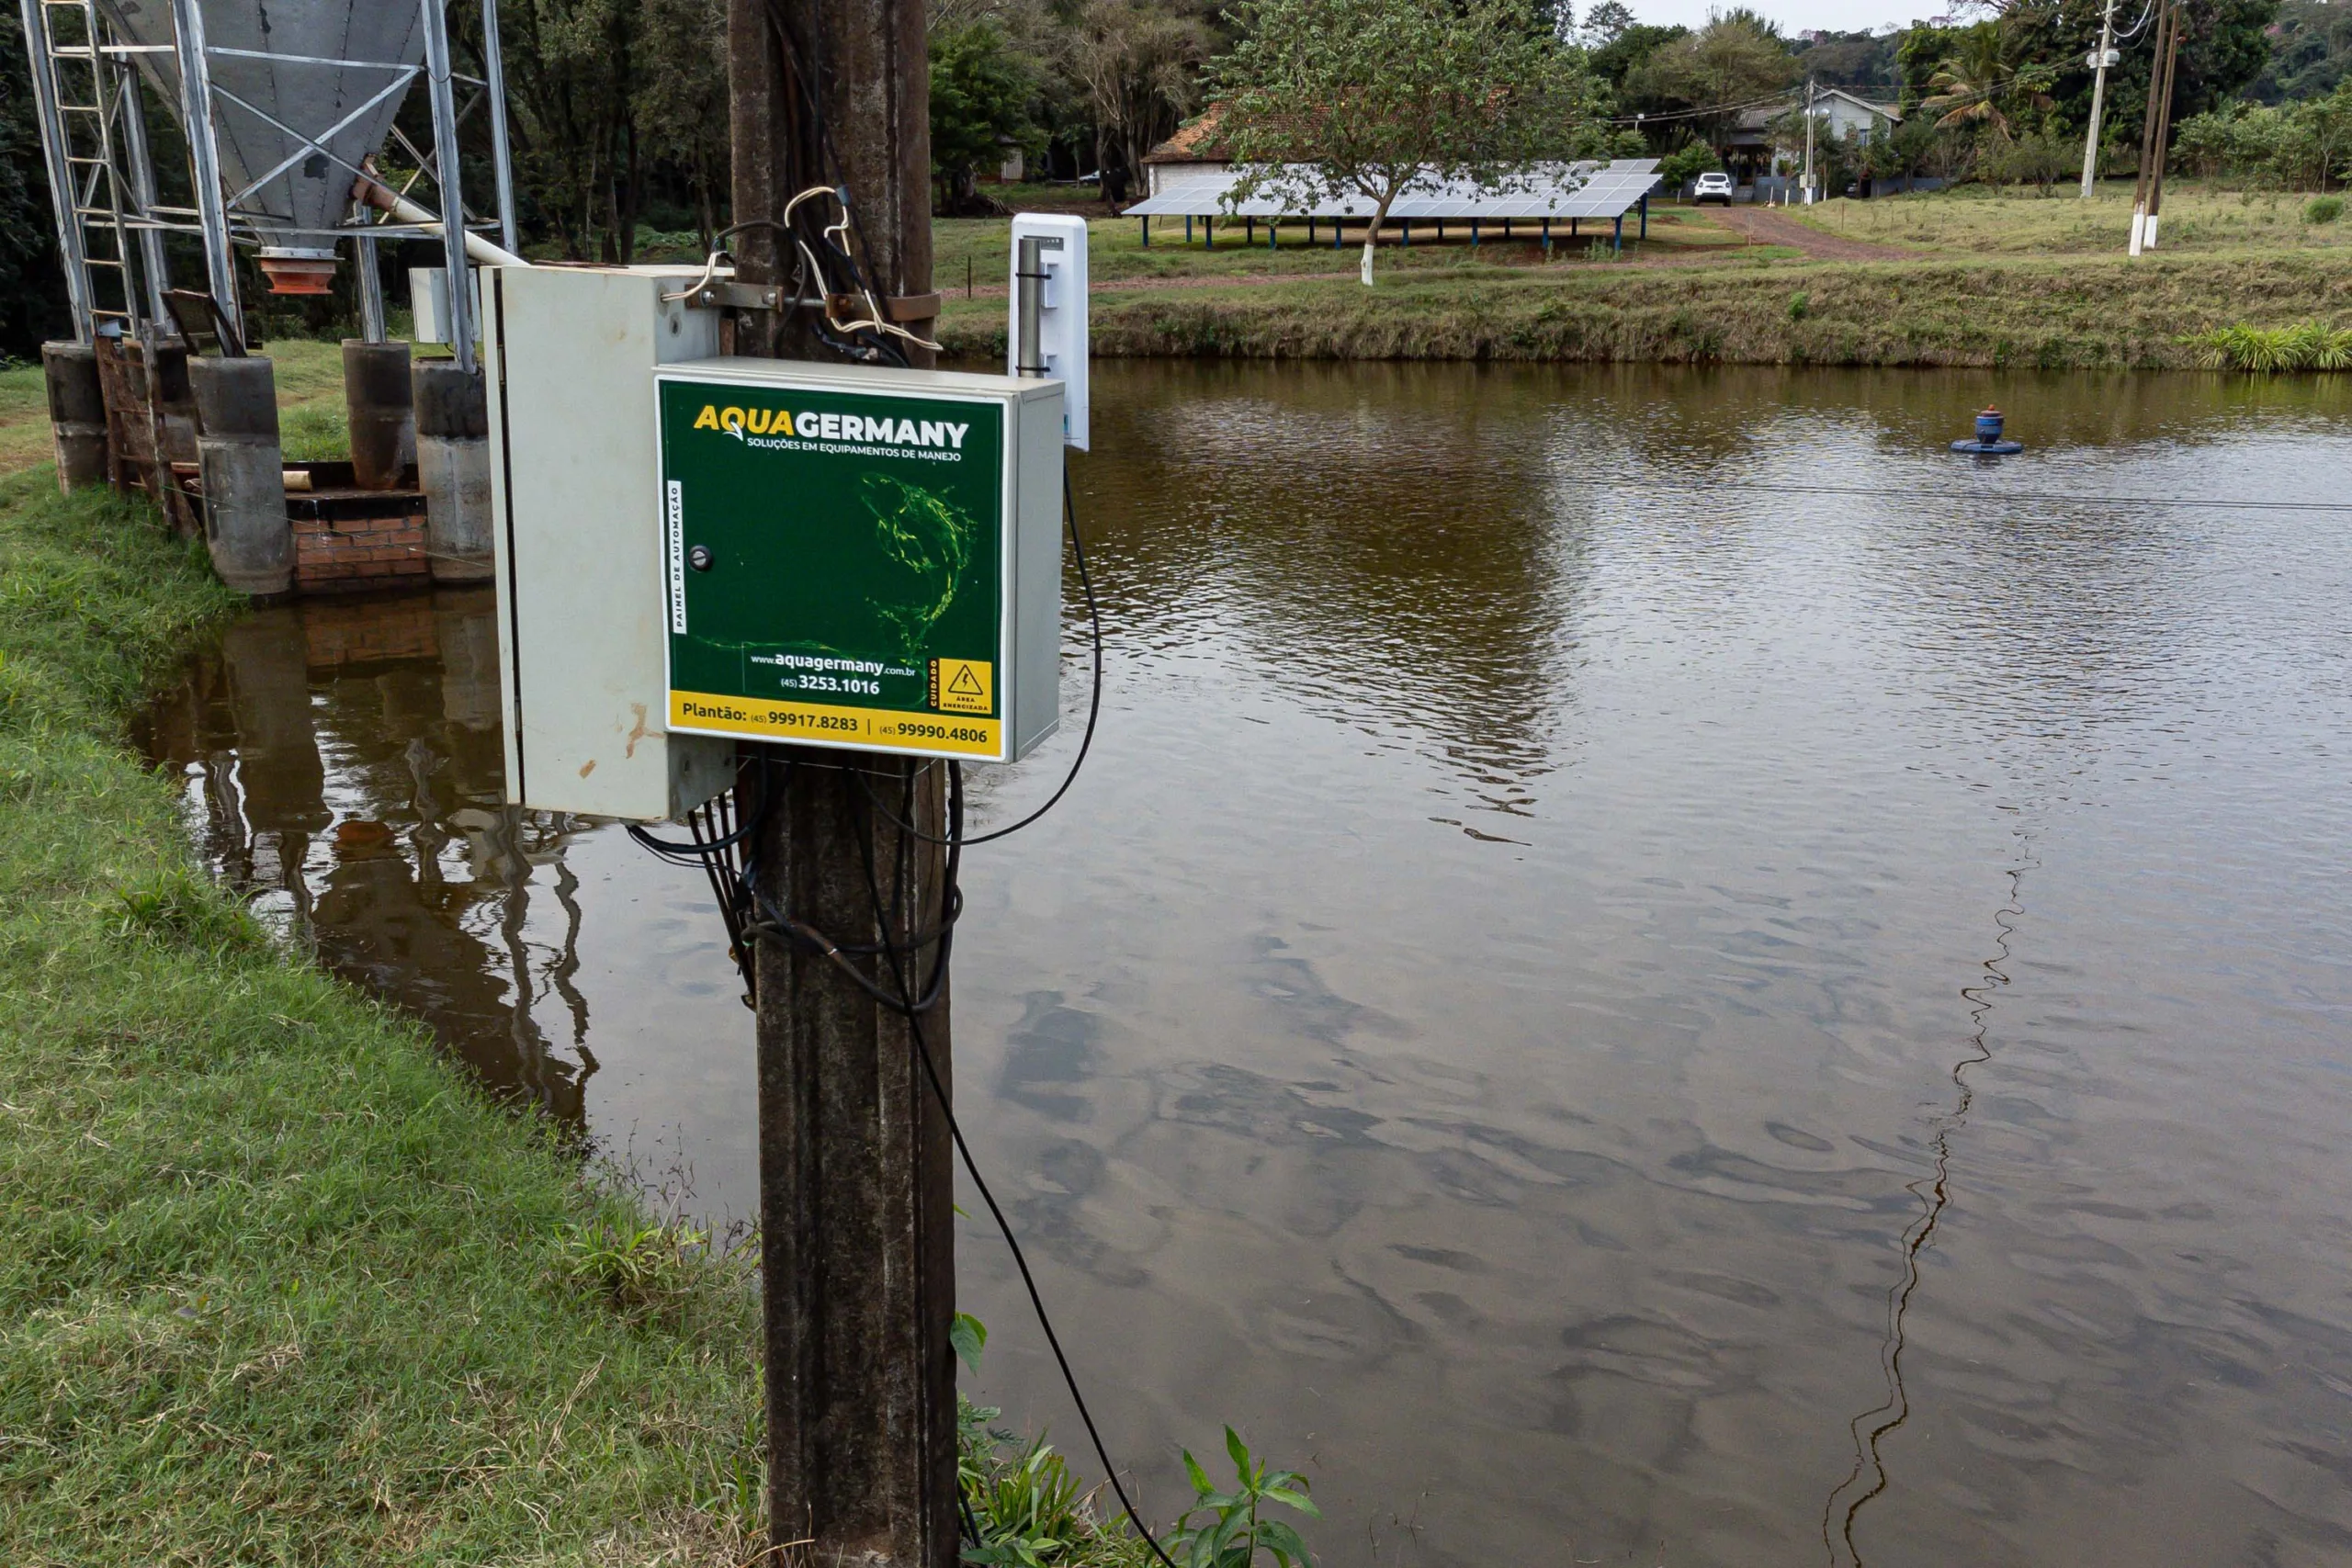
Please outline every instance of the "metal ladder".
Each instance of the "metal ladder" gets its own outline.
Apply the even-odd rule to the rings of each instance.
[[[106,47],[109,37],[92,0],[25,0],[23,6],[35,95],[51,183],[67,198],[57,202],[59,243],[79,338],[88,342],[113,321],[126,340],[144,342],[152,331],[162,287],[160,234],[139,224],[153,193],[130,189],[121,153],[131,151],[144,168],[144,126],[128,120],[140,111],[133,64]],[[135,147],[118,146],[127,137]]]

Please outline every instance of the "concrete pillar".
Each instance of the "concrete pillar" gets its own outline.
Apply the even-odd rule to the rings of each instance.
[[[67,492],[108,482],[108,438],[103,394],[95,351],[90,345],[71,342],[44,343],[42,357],[61,491]]]
[[[187,362],[198,426],[198,449],[204,491],[206,539],[217,572],[231,588],[259,599],[285,594],[292,588],[294,547],[286,505],[273,361],[259,356],[242,358],[197,358]]]
[[[464,370],[452,359],[417,361],[412,371],[419,481],[426,498],[428,546],[434,580],[444,581],[481,581],[492,576],[491,478],[485,387],[481,369]]]
[[[364,490],[381,491],[398,488],[416,458],[416,434],[408,343],[345,339],[342,344],[345,389],[355,484]]]

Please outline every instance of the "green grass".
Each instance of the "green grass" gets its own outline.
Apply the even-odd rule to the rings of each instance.
[[[1141,243],[1142,220],[1089,216],[1089,276],[1092,282],[1356,275],[1361,231],[1351,228],[1343,248],[1331,249],[1329,225],[1317,224],[1316,244],[1307,244],[1305,222],[1285,222],[1279,231],[1280,246],[1269,249],[1262,222],[1251,245],[1239,220],[1218,221],[1214,250],[1207,246],[1205,226],[1195,222],[1193,241],[1186,245],[1182,220],[1155,220],[1149,249]],[[1479,245],[1469,244],[1466,225],[1451,224],[1442,243],[1427,225],[1419,225],[1411,246],[1397,244],[1393,231],[1383,240],[1375,265],[1380,274],[1464,271],[1496,275],[1530,269],[1569,270],[1588,265],[1587,245],[1596,234],[1607,238],[1608,225],[1589,222],[1573,241],[1560,221],[1547,259],[1530,224],[1514,224],[1514,237],[1506,242],[1493,224],[1484,228]],[[939,219],[933,220],[934,285],[952,299],[963,297],[967,276],[978,290],[994,288],[1000,299],[1009,275],[1009,225],[1004,219]],[[1629,220],[1626,255],[1661,256],[1736,250],[1744,241],[1694,209],[1656,209],[1646,253]]]
[[[349,457],[348,410],[339,397],[331,400],[323,399],[280,408],[280,439],[282,457],[288,462],[347,460]]]
[[[168,781],[150,774],[121,743],[121,716],[234,601],[144,513],[101,495],[60,499],[40,471],[0,481],[0,1559],[11,1563],[545,1563],[741,1562],[751,1555],[757,1472],[752,1295],[722,1266],[659,1252],[616,1291],[592,1260],[612,1235],[641,1235],[636,1206],[591,1184],[533,1122],[492,1108],[436,1056],[421,1031],[281,949],[192,864]]]
[[[1888,366],[2016,366],[2052,368],[2191,368],[2201,363],[2195,338],[2226,325],[2352,327],[2352,253],[2318,250],[2195,257],[1781,263],[1758,259],[1675,268],[1612,267],[1397,275],[1367,290],[1351,280],[1296,280],[1253,286],[1102,294],[1090,308],[1094,353],[1101,355],[1648,361]],[[949,299],[939,331],[951,354],[980,359],[1002,356],[1004,329],[1001,301]]]
[[[2068,180],[2045,196],[2030,190],[1965,186],[1944,191],[1878,197],[1865,201],[1839,197],[1809,209],[1790,209],[1790,215],[1840,237],[1943,254],[1996,256],[2122,254],[2127,245],[2133,191],[2131,182],[2102,181],[2090,202],[2080,199],[2078,185]],[[2243,250],[2340,249],[2352,243],[2352,231],[2311,224],[2306,218],[2307,197],[2297,193],[2225,190],[2185,179],[2166,181],[2160,228],[2161,254],[2213,254]]]
[[[330,412],[339,432],[343,416],[341,349],[338,342],[285,338],[269,343],[261,351],[272,359],[278,398],[290,427],[293,412],[314,407]],[[0,368],[0,475],[13,474],[51,460],[53,456],[41,367],[37,363]],[[289,453],[289,457],[342,457],[348,451]]]

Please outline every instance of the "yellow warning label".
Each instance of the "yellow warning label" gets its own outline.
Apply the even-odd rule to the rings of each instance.
[[[930,694],[933,707],[945,712],[987,713],[992,709],[992,662],[951,659],[933,659],[930,664]]]

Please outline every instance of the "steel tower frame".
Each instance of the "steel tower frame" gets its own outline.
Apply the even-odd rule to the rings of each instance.
[[[233,264],[233,246],[288,236],[356,241],[363,324],[371,340],[385,333],[380,277],[373,263],[377,240],[434,237],[443,241],[452,279],[466,277],[465,236],[469,229],[496,229],[506,250],[515,247],[514,183],[495,0],[477,0],[483,28],[485,76],[477,78],[451,69],[444,0],[417,0],[424,35],[424,62],[339,60],[208,46],[199,0],[169,0],[171,42],[124,42],[93,0],[19,0],[31,68],[33,96],[76,339],[89,344],[111,322],[115,331],[149,344],[166,317],[164,296],[170,282],[163,236],[175,232],[198,236],[203,246],[207,289],[225,322],[242,337],[244,321]],[[298,161],[322,155],[359,181],[379,179],[373,168],[352,164],[323,144],[351,121],[424,78],[434,134],[429,156],[394,126],[390,134],[416,168],[398,194],[406,198],[421,180],[432,182],[439,222],[399,221],[370,212],[324,231],[290,227],[272,219],[261,229],[241,205]],[[213,82],[209,62],[227,54],[288,67],[362,67],[384,71],[386,85],[336,123],[310,134]],[[136,57],[166,52],[175,55],[194,208],[160,202]],[[227,190],[220,171],[215,115],[225,104],[260,119],[300,144],[296,152],[239,191]],[[457,135],[466,117],[486,103],[491,125],[497,210],[494,220],[470,219],[464,204]],[[449,289],[449,338],[462,363],[473,362],[470,288]],[[458,87],[473,90],[461,107]]]

